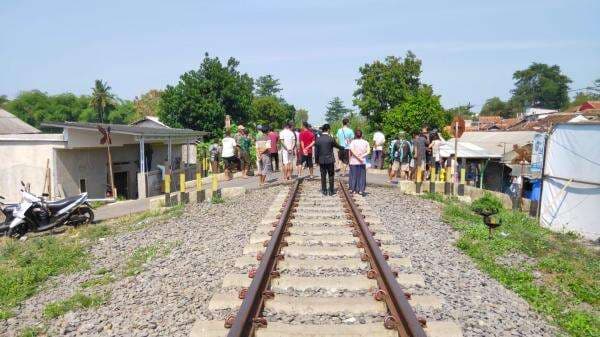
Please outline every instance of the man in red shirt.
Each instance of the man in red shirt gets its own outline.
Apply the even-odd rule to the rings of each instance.
[[[274,131],[271,127],[269,134],[268,132],[268,137],[270,141],[271,145],[270,150],[269,148],[269,153],[271,160],[271,164],[273,168],[274,166],[274,171],[278,172],[279,170],[279,162],[278,153],[279,155],[278,149],[279,137],[278,132]],[[273,166],[273,161],[275,161],[275,165]]]
[[[313,148],[315,141],[315,136],[311,129],[310,130],[310,125],[306,122],[304,122],[302,131],[300,133],[299,137],[302,154],[301,164],[309,168],[309,178],[312,178],[313,174],[313,159],[312,161]],[[299,172],[299,178],[303,172]]]

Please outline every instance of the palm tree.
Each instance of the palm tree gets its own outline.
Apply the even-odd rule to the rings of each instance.
[[[111,87],[107,83],[100,80],[96,80],[94,88],[93,89],[92,98],[90,102],[90,106],[100,115],[100,119],[101,123],[104,123],[103,119],[104,113],[107,107],[113,105],[114,100],[114,96],[110,93]],[[115,192],[114,181],[112,166],[112,160],[110,148],[110,141],[108,136],[106,142],[109,173],[109,180],[111,188],[111,193],[114,198],[117,197]],[[107,128],[107,132],[110,136],[110,128]]]
[[[90,102],[90,106],[98,113],[100,117],[100,121],[103,123],[104,114],[107,107],[113,105],[114,97],[112,93],[110,93],[111,87],[107,83],[100,80],[95,80],[95,85],[92,89],[92,98]]]

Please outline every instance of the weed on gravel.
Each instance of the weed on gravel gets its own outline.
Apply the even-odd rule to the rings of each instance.
[[[161,243],[136,248],[133,253],[126,262],[123,272],[124,276],[131,276],[136,275],[140,273],[144,270],[144,265],[159,257],[165,256],[169,254],[173,245],[178,243]]]
[[[0,319],[5,319],[11,316],[11,308],[17,305],[22,301],[36,293],[38,287],[50,277],[64,273],[88,268],[86,248],[76,240],[47,236],[45,237],[33,238],[24,242],[12,240],[3,240],[0,244]]]
[[[482,217],[474,214],[468,206],[454,200],[444,199],[443,219],[461,234],[456,245],[471,257],[481,269],[524,298],[537,311],[575,337],[591,337],[600,336],[600,251],[587,248],[574,233],[556,233],[540,226],[535,220],[520,212],[501,210],[498,215],[501,225],[496,231],[492,239],[488,239],[488,230],[482,221]],[[514,259],[513,263],[507,263],[506,259]],[[515,255],[524,257],[515,260]]]
[[[21,330],[19,334],[19,337],[36,337],[40,336],[45,335],[47,331],[47,327],[37,326],[30,326]]]
[[[180,216],[183,212],[183,206],[176,206],[168,209],[152,210],[96,224],[67,229],[64,233],[57,235],[32,236],[24,241],[19,241],[0,238],[0,320],[4,320],[13,316],[12,309],[26,299],[37,293],[42,285],[51,277],[89,268],[89,248],[100,239],[121,233],[140,230],[158,221],[161,221]],[[80,284],[83,288],[106,284],[112,282],[112,278],[108,276],[93,279]]]
[[[44,317],[52,319],[53,318],[59,317],[71,311],[88,308],[97,307],[103,304],[108,300],[110,296],[108,293],[100,294],[94,294],[88,295],[78,292],[69,298],[64,300],[53,302],[45,306],[43,313]]]

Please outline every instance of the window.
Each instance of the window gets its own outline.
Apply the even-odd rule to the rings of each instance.
[[[86,185],[86,180],[84,179],[80,179],[79,184],[80,189],[80,193],[84,193],[87,192]]]

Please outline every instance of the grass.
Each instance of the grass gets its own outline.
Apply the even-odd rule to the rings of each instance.
[[[12,309],[23,301],[37,293],[42,285],[51,277],[90,268],[88,248],[100,239],[121,233],[139,230],[146,227],[155,222],[178,216],[183,213],[183,206],[177,206],[164,210],[152,210],[96,224],[70,228],[63,235],[49,236],[34,236],[25,241],[18,241],[0,238],[0,320],[4,320],[14,316]],[[81,286],[87,288],[109,283],[113,280],[111,275],[107,275],[84,282]],[[97,275],[109,274],[109,270],[105,270]]]
[[[108,274],[103,274],[102,276],[95,278],[90,279],[81,283],[80,286],[84,289],[108,284],[114,281],[115,279],[114,275]]]
[[[0,319],[6,319],[12,315],[11,308],[36,293],[40,285],[52,276],[84,269],[88,267],[86,248],[77,241],[48,236],[32,239],[24,242],[5,239],[0,246]]]
[[[211,203],[216,204],[223,204],[225,201],[223,197],[219,195],[213,195],[211,199]]]
[[[36,326],[29,326],[22,329],[19,334],[19,337],[35,337],[40,336],[46,333],[47,329],[46,327]]]
[[[503,210],[498,214],[501,224],[492,239],[488,241],[488,229],[483,223],[482,218],[472,212],[467,205],[441,197],[444,204],[443,219],[461,234],[456,245],[472,258],[479,268],[493,277],[528,301],[531,307],[572,336],[579,337],[600,336],[600,252],[589,248],[582,244],[579,237],[573,233],[556,233],[539,226],[536,221],[523,213]],[[515,259],[510,256],[521,256],[525,259]],[[436,196],[429,199],[437,200]]]
[[[105,303],[109,298],[109,294],[96,294],[86,295],[82,293],[77,293],[69,298],[64,300],[53,302],[45,306],[43,310],[43,316],[50,319],[62,316],[68,312],[80,309],[84,309],[88,308],[97,307]]]
[[[124,276],[132,276],[136,275],[140,273],[144,270],[144,265],[159,257],[163,256],[168,255],[172,247],[173,243],[163,243],[159,243],[142,247],[136,248],[133,253],[129,258],[126,263],[123,272]]]

